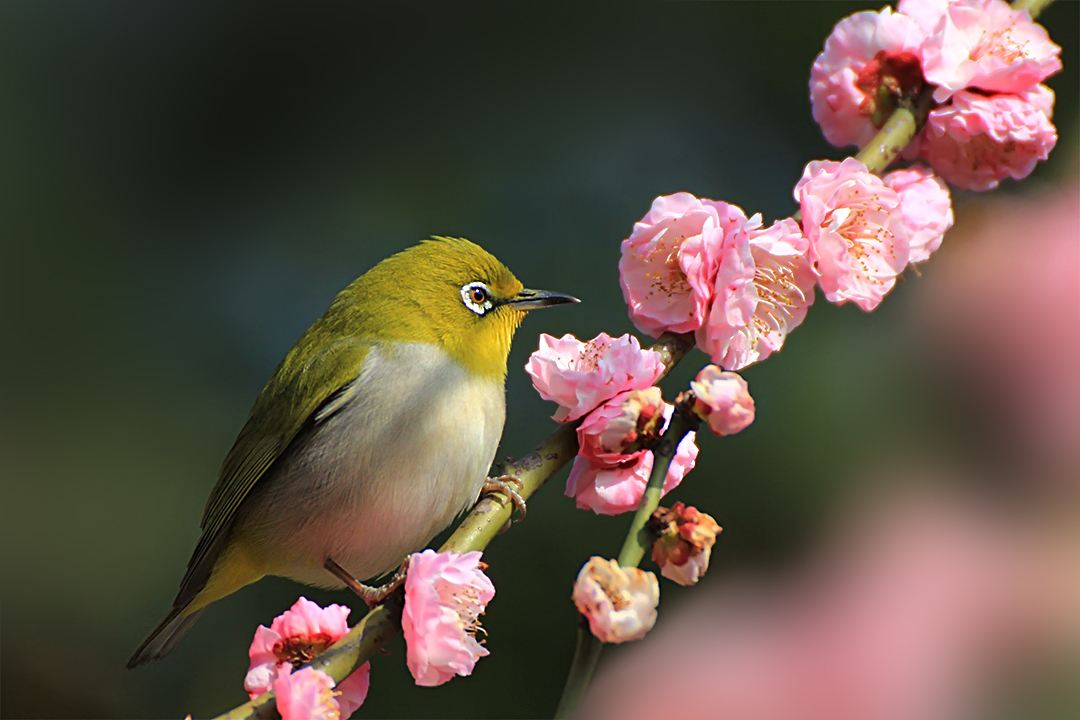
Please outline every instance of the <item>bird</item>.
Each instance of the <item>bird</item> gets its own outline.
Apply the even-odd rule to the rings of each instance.
[[[504,428],[507,361],[513,337],[528,311],[580,301],[563,293],[527,289],[505,265],[480,246],[466,239],[435,236],[385,258],[339,292],[323,315],[304,332],[263,387],[222,466],[201,518],[201,533],[169,613],[132,655],[128,668],[165,656],[209,605],[267,576],[281,576],[322,588],[372,591],[355,579],[386,576],[474,504],[490,482],[510,496],[517,495],[506,482],[487,479]]]

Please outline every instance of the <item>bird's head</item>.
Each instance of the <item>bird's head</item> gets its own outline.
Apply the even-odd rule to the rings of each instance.
[[[465,239],[435,237],[387,258],[360,278],[339,297],[353,308],[361,308],[366,331],[402,342],[424,342],[438,345],[467,370],[481,375],[501,378],[505,376],[507,358],[514,333],[528,311],[560,304],[579,302],[576,298],[560,293],[527,289],[505,265],[481,247]]]

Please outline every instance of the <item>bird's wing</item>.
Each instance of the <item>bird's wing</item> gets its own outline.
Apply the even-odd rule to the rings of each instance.
[[[349,394],[352,383],[358,376],[370,345],[354,337],[347,337],[327,344],[301,341],[287,355],[259,395],[248,419],[223,463],[219,479],[208,500],[201,523],[203,531],[189,564],[177,601],[198,592],[205,583],[218,553],[219,545],[244,499],[305,426],[324,420],[341,406],[340,397]],[[308,332],[317,332],[321,329],[316,325]],[[323,348],[307,350],[321,344]]]

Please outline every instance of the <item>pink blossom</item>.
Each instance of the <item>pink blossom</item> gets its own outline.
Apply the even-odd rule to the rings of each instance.
[[[594,555],[582,568],[574,585],[573,598],[576,607],[587,619],[593,635],[603,642],[619,643],[641,639],[655,625],[659,595],[659,586],[654,574],[635,567],[622,568],[615,560],[606,560]]]
[[[349,632],[347,618],[351,610],[345,606],[335,604],[323,608],[301,596],[290,609],[275,618],[269,628],[261,625],[257,628],[249,649],[250,663],[244,686],[250,697],[254,698],[270,690],[281,674],[306,663]],[[370,664],[366,662],[338,685],[339,701],[343,715],[347,717],[364,702],[368,691]]]
[[[713,290],[713,282],[726,236],[741,229],[748,221],[741,209],[728,203],[698,198],[686,191],[656,198],[647,214],[635,224],[631,235],[622,242],[619,266],[621,288],[633,322],[644,333],[656,337],[666,332],[683,333],[695,331],[702,324]]]
[[[926,38],[917,24],[904,15],[885,8],[879,12],[865,11],[846,17],[835,26],[812,67],[810,89],[813,116],[828,141],[835,146],[865,145],[883,124],[900,96],[917,92],[924,82],[917,55]]]
[[[291,667],[286,667],[276,678],[273,685],[277,710],[283,720],[338,720],[343,716],[338,702],[335,698],[333,679],[325,672],[309,667],[293,672]]]
[[[605,333],[601,333],[585,344],[569,333],[558,339],[544,333],[540,337],[538,350],[532,353],[526,365],[526,371],[532,379],[534,387],[542,398],[558,403],[560,407],[553,416],[556,421],[567,422],[576,420],[621,392],[649,387],[660,377],[664,368],[660,354],[652,350],[642,349],[637,339],[629,335],[612,338]]]
[[[950,193],[945,183],[928,169],[921,166],[914,166],[894,171],[883,177],[884,183],[899,193],[901,219],[906,226],[909,239],[909,262],[913,264],[926,261],[940,246],[945,233],[954,223]]]
[[[365,662],[342,681],[335,688],[337,700],[340,707],[342,718],[349,718],[365,701],[369,691],[370,683],[370,662]]]
[[[654,457],[650,450],[625,446],[623,455],[603,449],[597,451],[596,435],[601,436],[613,413],[619,411],[604,407],[583,421],[582,428],[586,440],[582,443],[567,480],[565,496],[575,498],[577,507],[603,515],[613,515],[635,510],[639,505],[653,467]],[[662,489],[663,495],[678,486],[687,473],[693,469],[698,453],[695,432],[686,435],[677,447]],[[670,419],[674,407],[665,404],[663,417],[666,424]]]
[[[699,372],[696,378],[690,385],[695,397],[694,411],[706,422],[713,433],[719,436],[735,434],[749,426],[753,421],[755,413],[754,402],[748,391],[747,382],[735,372],[725,372],[715,365],[708,365]]]
[[[402,627],[406,643],[407,665],[418,686],[439,686],[454,677],[470,675],[478,659],[490,653],[476,640],[476,633],[482,630],[479,617],[495,594],[495,588],[481,568],[479,551],[465,553],[447,552],[439,553],[430,549],[411,555],[405,585],[405,603],[402,615]]]
[[[865,311],[872,311],[893,287],[897,276],[908,263],[908,238],[899,214],[899,195],[876,176],[868,172],[864,164],[852,157],[841,161],[812,161],[806,167],[802,177],[795,187],[795,196],[801,205],[803,231],[810,242],[810,256],[822,290],[829,301],[840,304],[851,301]]]
[[[659,388],[654,386],[649,388],[622,393],[587,415],[577,430],[580,452],[596,465],[615,466],[625,463],[627,456],[641,449],[643,439],[655,436],[665,422],[665,411],[670,415]]]
[[[927,34],[927,40],[920,50],[926,80],[935,85],[934,100],[944,103],[953,93],[969,88],[1004,93],[1022,93],[1061,69],[1060,47],[1051,41],[1045,29],[1033,21],[1026,11],[1014,10],[1002,0],[901,0],[897,9],[913,18]]]
[[[950,104],[940,106],[931,111],[923,136],[921,155],[946,181],[963,189],[983,191],[993,189],[1005,178],[1022,179],[1032,172],[1038,161],[1047,159],[1057,140],[1056,129],[1050,119],[1053,101],[1053,92],[1044,86],[1039,86],[1021,95],[1002,94],[990,96],[963,91],[955,93]]]
[[[660,568],[663,576],[683,586],[695,585],[707,571],[712,548],[721,529],[712,517],[680,502],[676,502],[671,508],[660,507],[653,514],[649,522],[650,529],[656,536],[652,549],[652,559]]]
[[[698,345],[717,363],[731,369],[739,369],[765,358],[782,348],[786,336],[803,321],[814,296],[813,289],[816,279],[807,256],[809,245],[798,224],[786,217],[765,229],[752,230],[748,236],[748,252],[732,253],[722,266],[717,281],[717,293],[705,325],[697,334]]]

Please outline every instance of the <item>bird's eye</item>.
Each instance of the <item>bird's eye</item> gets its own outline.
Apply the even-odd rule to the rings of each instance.
[[[464,303],[470,310],[477,314],[482,316],[493,307],[490,290],[483,282],[471,282],[461,288],[461,296]]]

